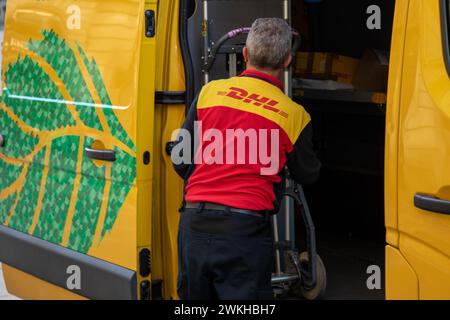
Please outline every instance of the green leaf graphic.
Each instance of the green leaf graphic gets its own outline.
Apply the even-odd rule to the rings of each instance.
[[[7,157],[14,158],[24,158],[32,152],[39,141],[37,136],[28,134],[22,131],[16,122],[7,115],[7,113],[0,109],[0,123],[1,133],[5,139],[5,143],[4,147],[0,149],[1,153]],[[4,188],[3,184],[0,188]],[[20,144],[16,143],[20,141]]]
[[[16,198],[16,193],[14,193],[5,199],[1,200],[0,201],[0,224],[2,224],[5,222],[9,215]]]
[[[36,53],[49,63],[56,72],[58,76],[62,81],[75,102],[95,103],[90,93],[77,62],[73,51],[66,41],[62,39],[53,31],[46,30],[41,33],[44,35],[44,40],[33,40],[28,43],[28,48]],[[100,122],[96,113],[95,108],[80,106],[77,108],[80,118],[86,125],[95,129],[102,130]]]
[[[111,171],[111,177],[121,177],[120,181],[112,179],[106,216],[102,231],[101,237],[103,238],[106,233],[107,232],[111,231],[117,217],[120,208],[132,186],[132,182],[124,183],[122,181],[133,181],[136,174],[136,163],[135,159],[118,148],[116,150],[117,164],[113,164]]]
[[[6,74],[6,83],[9,93],[13,92],[15,95],[23,97],[36,97],[50,99],[64,100],[56,85],[51,80],[49,76],[41,69],[37,63],[33,61],[28,57],[24,57],[23,59],[19,59],[15,64],[11,65]],[[41,101],[32,101],[18,98],[14,98],[9,94],[5,94],[3,100],[13,112],[29,126],[43,130],[52,130],[63,127],[76,125],[70,113],[63,104],[56,106],[52,103]],[[59,109],[55,113],[55,108]]]
[[[44,168],[45,148],[37,153],[29,167],[25,180],[26,181],[19,196],[19,201],[12,216],[8,226],[19,231],[27,232],[31,226],[35,210],[38,204],[38,200],[43,170]]]
[[[102,102],[107,105],[112,105],[112,104],[105,86],[102,80],[100,72],[96,63],[93,58],[90,62],[81,47],[78,45],[78,49],[81,55],[89,73],[92,79],[97,91]],[[136,147],[118,120],[114,113],[113,109],[104,109],[104,113],[108,124],[114,136],[125,143],[129,147],[136,152]]]
[[[0,186],[3,188],[9,187],[13,182],[17,180],[21,172],[22,172],[23,166],[19,165],[15,165],[7,163],[4,160],[0,159],[0,173],[1,171],[2,175],[0,178]]]
[[[105,180],[101,178],[105,176],[105,167],[96,167],[91,160],[85,156],[82,163],[82,170],[85,174],[81,177],[77,200],[75,207],[75,213],[72,222],[72,227],[69,240],[69,247],[80,252],[86,252],[89,247],[91,246],[99,217],[104,195]],[[91,145],[94,140],[87,138],[85,144],[86,147]]]
[[[94,102],[84,77],[90,77],[101,100],[101,105],[112,106],[110,98],[98,67],[94,59],[90,60],[80,46],[70,44],[51,30],[43,30],[43,40],[33,39],[28,42],[28,48],[39,57],[39,61],[33,60],[35,56],[21,56],[4,70],[4,77],[6,86],[2,101],[4,109],[0,109],[0,125],[1,133],[6,139],[6,144],[0,151],[0,192],[8,187],[15,188],[8,197],[0,199],[0,223],[5,224],[10,215],[8,226],[17,230],[28,233],[33,232],[34,236],[58,244],[62,243],[65,229],[70,227],[67,247],[86,254],[92,246],[96,230],[101,230],[101,240],[107,233],[112,231],[118,215],[127,196],[134,184],[136,176],[136,160],[134,156],[121,149],[113,142],[117,160],[110,164],[110,192],[105,194],[106,166],[97,167],[82,151],[94,143],[94,137],[83,131],[84,126],[102,131],[106,129],[101,126]],[[135,151],[135,145],[111,108],[101,108],[109,128],[111,141],[119,141]],[[65,127],[79,127],[80,136],[66,135]],[[100,221],[100,213],[103,203],[107,198],[105,221]],[[76,57],[79,54],[88,74],[83,75]],[[45,71],[50,66],[59,78],[57,82]],[[71,102],[64,101],[62,93],[63,87],[71,97]],[[73,103],[78,117],[74,117],[67,107]],[[18,180],[23,170],[27,170],[23,181]],[[33,158],[29,164],[25,158],[32,154]],[[14,165],[2,158],[15,159]],[[72,207],[74,214],[68,215]],[[68,222],[68,216],[72,216],[72,220]],[[81,167],[81,173],[76,170]]]
[[[76,165],[79,143],[79,137],[73,136],[66,136],[53,140],[51,146],[51,150],[48,174],[46,180],[44,195],[42,202],[42,207],[37,225],[34,231],[34,235],[42,239],[55,243],[60,243],[62,240],[63,233],[70,202],[71,195],[73,191],[76,172]]]

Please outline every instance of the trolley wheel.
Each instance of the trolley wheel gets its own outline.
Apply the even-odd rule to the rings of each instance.
[[[297,296],[301,296],[308,300],[315,300],[321,298],[324,294],[326,290],[326,284],[327,282],[325,265],[319,255],[317,255],[316,262],[316,271],[317,277],[316,286],[312,289],[304,287],[303,283],[301,282],[294,288],[294,292]],[[309,260],[309,256],[308,252],[302,252],[299,257],[299,261],[302,268],[307,268]]]

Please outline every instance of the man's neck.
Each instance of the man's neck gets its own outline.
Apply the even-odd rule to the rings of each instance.
[[[281,82],[282,80],[283,70],[279,69],[278,70],[268,69],[263,69],[255,67],[250,64],[248,64],[246,69],[249,70],[253,70],[261,72],[267,74],[280,80]]]

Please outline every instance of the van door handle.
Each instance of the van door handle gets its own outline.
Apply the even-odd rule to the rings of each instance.
[[[92,159],[97,160],[113,162],[116,160],[115,151],[111,150],[102,150],[89,148],[85,148],[85,152],[86,156]]]
[[[450,215],[450,201],[443,200],[436,197],[422,194],[416,194],[414,197],[414,205],[418,208],[428,211],[437,213]]]

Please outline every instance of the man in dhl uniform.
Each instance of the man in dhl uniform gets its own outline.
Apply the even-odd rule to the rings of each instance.
[[[287,166],[291,176],[297,183],[306,184],[315,182],[319,176],[320,164],[313,150],[311,119],[307,112],[283,93],[282,74],[291,62],[292,31],[284,20],[276,18],[264,18],[255,20],[249,33],[243,53],[248,68],[240,76],[212,82],[203,87],[198,97],[190,109],[172,152],[172,159],[176,171],[186,182],[185,197],[181,211],[179,230],[179,275],[178,286],[180,299],[272,299],[271,278],[273,259],[273,242],[269,214],[278,212],[283,186],[283,167]]]

